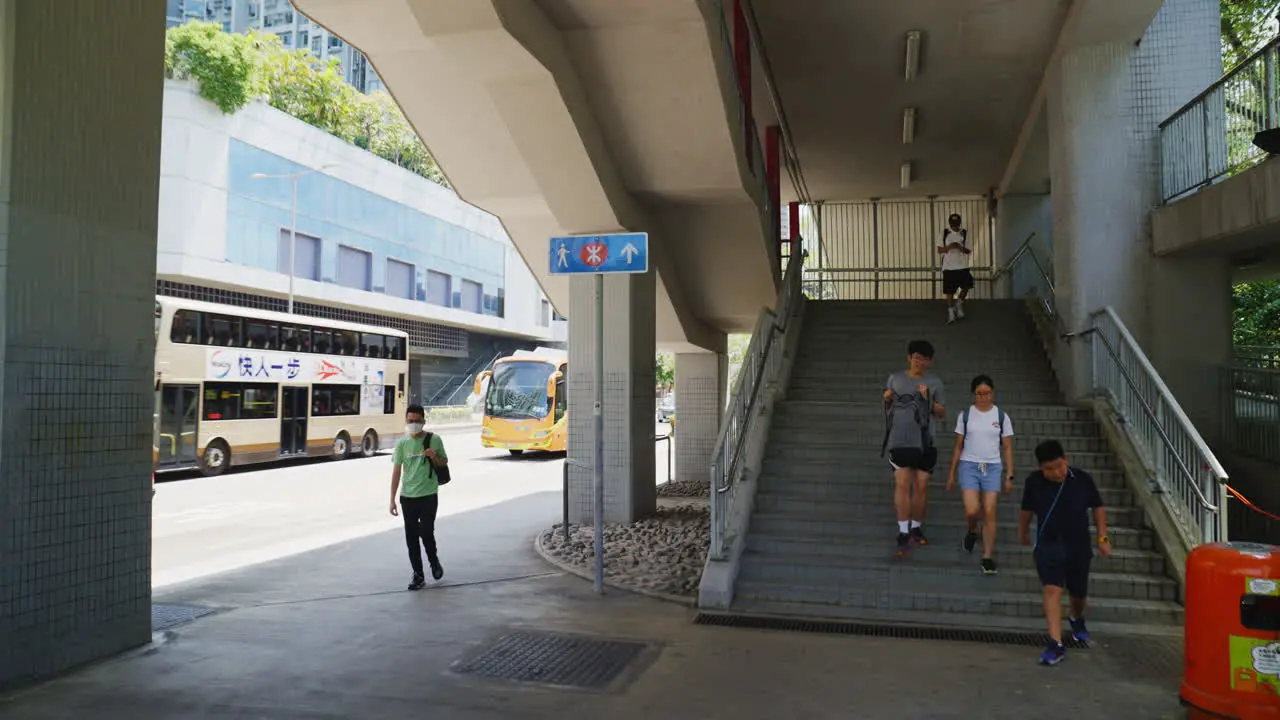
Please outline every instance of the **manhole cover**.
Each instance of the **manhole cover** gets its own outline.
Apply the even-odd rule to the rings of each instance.
[[[525,631],[518,631],[503,636],[473,658],[455,664],[454,669],[457,673],[477,675],[502,680],[596,690],[606,689],[646,648],[645,644],[632,642],[576,637]]]
[[[152,631],[154,632],[186,623],[215,612],[213,608],[198,606],[171,604],[152,604]]]

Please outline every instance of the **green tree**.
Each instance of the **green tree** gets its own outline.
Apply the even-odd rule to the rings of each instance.
[[[192,22],[166,31],[165,77],[196,81],[200,95],[218,106],[226,114],[237,112],[253,100],[262,99],[275,108],[445,187],[448,182],[392,98],[382,90],[365,96],[346,83],[337,60],[321,61],[302,49],[286,49],[277,35],[253,31],[246,35],[225,33],[218,23]]]
[[[657,353],[656,357],[655,380],[656,384],[660,386],[665,386],[674,384],[675,375],[674,356],[670,353]]]
[[[1234,317],[1233,338],[1234,344],[1238,346],[1280,346],[1280,281],[1241,283],[1233,288],[1233,313]]]
[[[1220,0],[1220,32],[1224,67],[1228,69],[1233,68],[1274,37],[1272,22],[1280,10],[1280,0]]]

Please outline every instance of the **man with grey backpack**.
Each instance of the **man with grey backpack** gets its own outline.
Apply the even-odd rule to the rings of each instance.
[[[926,340],[914,340],[907,345],[908,367],[889,376],[882,396],[886,417],[882,456],[887,454],[894,476],[894,501],[897,518],[896,556],[905,556],[913,543],[922,546],[927,545],[923,524],[926,509],[928,484],[936,466],[938,454],[933,435],[932,418],[945,418],[945,393],[941,379],[929,372],[934,358],[934,347]]]
[[[974,399],[973,405],[962,412],[955,428],[956,441],[946,488],[949,493],[959,483],[962,493],[967,529],[962,545],[965,552],[972,553],[978,541],[980,525],[983,548],[981,566],[984,575],[996,574],[997,566],[993,556],[997,531],[997,501],[1000,493],[1009,494],[1013,488],[1013,428],[1009,417],[994,402],[994,382],[988,375],[979,375],[970,383]]]

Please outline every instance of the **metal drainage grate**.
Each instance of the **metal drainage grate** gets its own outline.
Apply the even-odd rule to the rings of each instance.
[[[916,626],[821,620],[806,620],[732,614],[699,613],[693,622],[698,625],[810,633],[837,634],[873,637],[1043,647],[1049,640],[1044,633],[950,627]],[[1068,636],[1064,640],[1064,645],[1070,648],[1082,649],[1088,646],[1076,642]]]
[[[151,623],[153,632],[162,630],[186,623],[215,612],[214,608],[199,606],[171,604],[152,604]]]
[[[647,647],[641,643],[574,637],[535,632],[517,631],[502,637],[478,655],[468,660],[455,663],[453,671],[463,674],[471,674],[502,680],[596,690],[606,689]]]

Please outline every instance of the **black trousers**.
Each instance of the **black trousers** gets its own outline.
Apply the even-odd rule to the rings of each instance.
[[[433,568],[439,563],[434,532],[435,523],[438,510],[438,494],[414,498],[400,496],[401,515],[403,519],[408,553],[413,572],[418,576],[423,576],[422,548],[425,548],[428,561]]]

